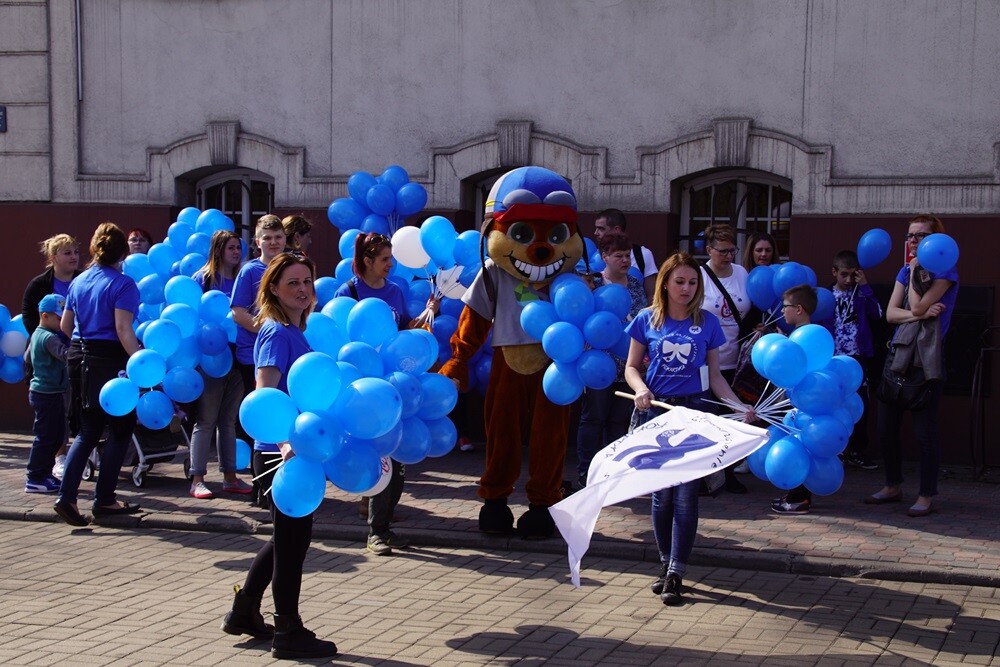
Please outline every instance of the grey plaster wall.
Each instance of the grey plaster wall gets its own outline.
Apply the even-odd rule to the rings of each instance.
[[[703,169],[734,164],[720,140],[721,118],[750,121],[736,136],[736,162],[794,179],[797,212],[889,212],[930,206],[958,212],[992,212],[1000,201],[997,144],[1000,139],[1000,3],[990,0],[665,0],[298,0],[289,3],[260,0],[81,0],[82,102],[76,103],[75,16],[70,3],[50,3],[53,196],[56,200],[173,201],[175,176],[213,164],[211,123],[238,123],[231,148],[239,164],[275,175],[277,196],[283,205],[317,205],[343,193],[347,174],[398,162],[429,186],[433,206],[457,207],[460,178],[504,165],[502,121],[524,121],[521,156],[568,170],[589,209],[613,204],[636,210],[670,210],[669,182]],[[0,56],[0,88],[12,76],[33,100],[42,76],[27,63],[16,69]]]

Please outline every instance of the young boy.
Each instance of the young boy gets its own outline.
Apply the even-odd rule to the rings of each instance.
[[[68,387],[67,346],[59,336],[60,321],[65,307],[65,297],[50,293],[42,298],[38,306],[40,323],[32,335],[25,353],[25,360],[31,364],[32,376],[29,387],[29,402],[35,413],[33,428],[34,438],[27,462],[25,493],[54,493],[60,490],[61,482],[51,474],[55,461],[56,453],[63,444],[66,436],[66,398]]]
[[[836,355],[849,355],[859,362],[863,370],[865,379],[858,391],[865,408],[861,418],[853,430],[846,451],[840,456],[845,463],[867,470],[876,470],[878,465],[868,460],[864,454],[868,444],[868,427],[867,423],[869,378],[874,354],[873,325],[881,319],[882,311],[873,291],[867,282],[864,272],[860,267],[856,253],[849,250],[838,252],[833,261],[832,273],[836,282],[832,289],[835,300],[834,335]]]
[[[787,324],[794,329],[811,323],[811,317],[817,306],[817,298],[815,290],[807,285],[799,285],[784,292],[782,299],[782,314]],[[791,490],[783,497],[774,500],[771,505],[772,511],[781,514],[798,515],[808,513],[811,503],[811,492],[802,485]]]
[[[261,254],[259,258],[246,262],[235,279],[231,300],[231,307],[237,331],[235,360],[239,368],[244,386],[244,396],[254,390],[256,385],[253,352],[258,330],[253,320],[256,314],[255,302],[262,277],[270,261],[285,250],[286,236],[280,218],[270,214],[260,217],[255,229],[255,243]],[[254,482],[250,503],[268,510],[269,498],[259,496],[259,482]],[[255,476],[264,472],[263,459],[256,449],[252,460]],[[241,438],[249,439],[237,420],[237,431]]]

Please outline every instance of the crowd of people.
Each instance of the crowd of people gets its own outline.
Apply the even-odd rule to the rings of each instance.
[[[204,291],[219,290],[229,297],[237,330],[232,371],[218,379],[204,375],[205,387],[197,402],[191,440],[190,496],[206,500],[215,495],[206,482],[212,441],[217,446],[222,492],[249,496],[252,503],[271,512],[275,533],[255,558],[222,626],[227,633],[273,638],[274,657],[301,658],[333,656],[337,648],[304,628],[297,612],[302,566],[310,540],[313,516],[290,518],[269,502],[268,492],[277,462],[295,455],[288,443],[253,442],[253,485],[237,477],[236,438],[244,436],[237,417],[242,399],[254,388],[273,387],[287,392],[286,376],[292,363],[311,348],[302,331],[315,304],[316,265],[308,258],[312,227],[305,217],[264,215],[254,230],[255,258],[243,263],[240,237],[222,230],[213,234],[208,260],[193,276]],[[747,422],[754,422],[754,388],[739,378],[741,360],[758,336],[779,330],[777,318],[754,307],[746,287],[750,270],[780,262],[778,242],[768,233],[749,234],[740,256],[740,233],[728,224],[713,224],[704,230],[706,262],[677,251],[657,266],[652,251],[629,241],[624,213],[612,208],[600,213],[593,228],[604,269],[589,276],[594,287],[612,283],[626,288],[631,302],[622,326],[631,339],[627,358],[617,359],[617,374],[610,388],[585,390],[577,432],[578,484],[586,487],[589,464],[599,450],[659,414],[658,401],[717,413],[718,406],[710,397],[744,405]],[[89,523],[78,505],[78,491],[88,458],[106,431],[92,509],[94,517],[137,513],[139,505],[118,500],[115,487],[136,424],[135,413],[112,417],[100,406],[100,389],[126,368],[129,357],[142,348],[133,328],[141,301],[136,283],[120,267],[130,253],[146,253],[154,240],[144,229],[127,233],[111,222],[100,224],[89,243],[90,264],[81,272],[79,243],[62,233],[40,243],[47,269],[28,284],[21,309],[30,340],[24,357],[31,370],[29,401],[35,412],[33,443],[27,464],[25,492],[59,494],[53,509],[71,526]],[[942,377],[941,350],[957,297],[958,275],[954,269],[936,276],[918,265],[915,246],[929,234],[944,232],[940,219],[925,214],[912,219],[905,238],[910,259],[898,273],[884,316],[854,252],[845,249],[832,258],[829,281],[835,302],[833,317],[823,323],[833,334],[836,352],[859,360],[866,376],[859,390],[866,410],[842,456],[845,463],[868,469],[878,468],[868,457],[867,417],[879,371],[874,364],[882,321],[892,327],[889,343],[903,335],[916,343],[929,377]],[[703,479],[658,491],[652,496],[652,524],[663,567],[652,588],[668,606],[682,603],[682,581],[696,536],[699,496],[712,492]],[[400,329],[422,325],[409,311],[399,287],[387,279],[392,268],[391,239],[378,233],[360,233],[355,240],[352,279],[340,286],[337,296],[381,299],[391,307]],[[916,518],[933,512],[940,456],[936,425],[940,384],[911,409],[921,456],[919,494],[908,513]],[[902,500],[900,424],[907,408],[879,401],[878,426],[886,484],[863,501],[875,505]],[[380,556],[407,544],[388,527],[405,482],[404,465],[393,462],[390,484],[360,505],[370,527],[367,549]],[[815,289],[804,284],[782,293],[780,317],[785,331],[810,323],[818,302]],[[813,501],[803,486],[771,502],[778,514],[807,514]],[[259,609],[268,584],[275,600],[275,626],[265,623]],[[724,489],[733,493],[747,493],[734,468],[725,469]],[[631,404],[614,396],[627,389],[635,395]],[[436,313],[441,304],[432,296],[425,305]]]

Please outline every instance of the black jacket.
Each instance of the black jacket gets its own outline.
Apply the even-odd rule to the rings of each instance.
[[[22,302],[22,322],[30,337],[41,321],[37,307],[43,297],[54,292],[54,268],[50,267],[45,272],[32,279],[28,284],[25,290]],[[81,274],[79,270],[74,272],[74,278]]]

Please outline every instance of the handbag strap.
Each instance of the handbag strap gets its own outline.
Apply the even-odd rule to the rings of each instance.
[[[738,327],[742,326],[743,319],[737,308],[733,299],[729,293],[722,284],[718,277],[706,262],[703,266],[709,277],[721,293],[729,307]]]

